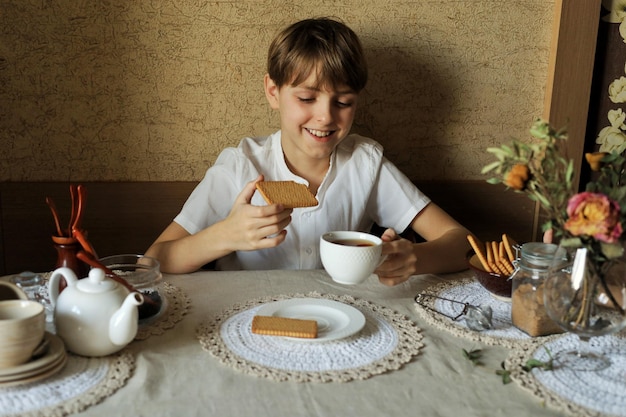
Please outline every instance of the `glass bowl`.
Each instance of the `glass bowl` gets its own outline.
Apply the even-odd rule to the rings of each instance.
[[[138,290],[155,287],[161,281],[162,277],[160,270],[160,262],[156,259],[142,255],[132,254],[125,254],[121,255],[115,255],[102,258],[99,261],[118,275],[123,278],[131,285]]]
[[[124,254],[105,257],[99,260],[102,264],[111,270],[117,275],[125,280],[144,296],[144,303],[138,307],[138,310],[140,323],[147,319],[153,319],[162,312],[165,302],[163,294],[160,293],[158,286],[162,278],[160,270],[160,262],[156,259],[142,255],[132,254]]]

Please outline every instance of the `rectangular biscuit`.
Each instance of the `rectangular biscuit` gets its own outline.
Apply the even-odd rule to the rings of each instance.
[[[315,197],[305,185],[292,181],[263,181],[256,184],[257,189],[268,204],[281,204],[286,208],[310,207],[317,206],[318,202]]]
[[[305,320],[271,316],[254,316],[252,323],[252,332],[256,334],[292,337],[301,338],[317,338],[317,322],[314,320]]]

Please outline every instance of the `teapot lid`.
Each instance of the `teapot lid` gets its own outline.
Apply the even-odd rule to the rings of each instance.
[[[97,293],[110,291],[115,289],[118,285],[116,282],[108,278],[106,278],[104,270],[98,268],[94,268],[90,270],[87,279],[83,279],[79,280],[76,284],[77,289],[83,292],[92,293]]]

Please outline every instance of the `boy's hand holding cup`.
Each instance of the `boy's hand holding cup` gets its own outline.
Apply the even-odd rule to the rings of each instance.
[[[320,254],[323,266],[334,281],[346,285],[352,285],[360,283],[367,279],[384,259],[382,255],[382,247],[383,241],[378,237],[364,232],[348,231],[334,231],[323,234],[320,239]]]

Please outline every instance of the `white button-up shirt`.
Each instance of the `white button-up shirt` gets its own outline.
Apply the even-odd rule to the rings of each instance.
[[[318,206],[293,209],[292,221],[287,227],[287,236],[285,242],[274,248],[252,251],[239,251],[219,260],[217,266],[221,269],[317,269],[322,268],[319,252],[319,239],[323,233],[335,230],[348,230],[369,231],[374,223],[401,232],[407,228],[415,217],[430,201],[402,172],[383,156],[382,146],[369,138],[351,134],[342,141],[331,156],[330,167],[317,193]],[[292,173],[288,168],[283,156],[280,131],[267,137],[243,139],[237,148],[225,148],[213,166],[208,169],[204,178],[191,194],[174,220],[192,235],[227,217],[236,198],[248,182],[263,174],[266,181],[291,180],[308,185],[306,180]],[[266,205],[258,191],[252,198],[253,205]]]

